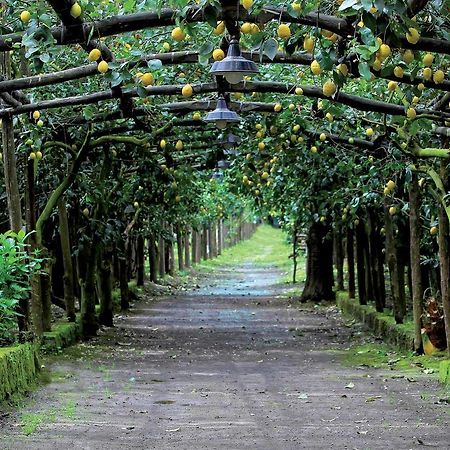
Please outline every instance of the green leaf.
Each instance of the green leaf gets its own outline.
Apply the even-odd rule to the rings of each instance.
[[[278,51],[278,42],[273,38],[269,38],[268,40],[264,42],[262,48],[262,52],[271,60],[273,60],[276,55]]]
[[[360,74],[364,79],[369,81],[372,77],[372,73],[371,72],[370,67],[367,63],[363,62],[360,62],[358,65],[358,69]]]

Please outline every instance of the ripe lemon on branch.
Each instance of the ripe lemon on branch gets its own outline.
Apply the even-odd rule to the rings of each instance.
[[[324,83],[323,88],[323,94],[328,97],[329,97],[333,96],[336,92],[337,88],[335,83],[332,80],[328,80]]]
[[[242,2],[241,3],[244,8],[244,9],[249,10],[253,5],[253,0],[242,0]]]
[[[31,15],[29,11],[27,10],[25,10],[21,12],[20,16],[20,20],[24,23],[28,23],[31,18]]]
[[[312,61],[311,66],[310,64],[311,72],[315,75],[320,75],[322,71],[320,64],[317,60],[313,60],[315,61]]]
[[[81,6],[76,2],[71,6],[70,13],[70,14],[73,18],[77,18],[81,16],[82,10]]]
[[[182,89],[182,93],[181,91],[183,97],[189,97],[193,95],[193,89],[191,85],[190,84],[186,84]]]
[[[144,73],[141,77],[140,79],[143,86],[148,86],[153,84],[154,82],[154,77],[152,73]]]
[[[179,27],[177,27],[173,29],[171,33],[172,38],[177,41],[183,41],[186,37],[186,33]]]
[[[106,73],[108,71],[109,67],[107,62],[105,61],[101,61],[98,63],[97,70],[101,73]]]
[[[88,56],[88,60],[91,62],[97,61],[101,56],[101,52],[99,49],[95,48],[91,50]]]
[[[406,38],[408,42],[414,45],[418,42],[420,38],[420,34],[418,30],[415,28],[411,27],[406,34]]]
[[[216,61],[220,61],[224,59],[225,55],[224,51],[221,49],[215,49],[212,54],[213,59]]]
[[[282,39],[287,40],[291,35],[291,31],[289,25],[285,24],[280,24],[277,31],[278,37],[280,37]]]

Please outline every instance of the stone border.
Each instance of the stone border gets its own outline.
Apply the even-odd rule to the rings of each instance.
[[[360,305],[357,300],[348,298],[347,292],[337,292],[337,304],[343,313],[354,318],[363,323],[376,334],[382,337],[385,342],[398,348],[404,351],[412,351],[414,347],[414,335],[410,324],[396,324],[394,319],[390,316],[386,314],[377,312],[373,306],[369,305]]]
[[[382,337],[383,341],[403,351],[412,351],[414,347],[414,332],[411,323],[403,324],[396,324],[392,316],[382,313],[377,312],[373,306],[369,305],[360,305],[356,299],[349,299],[346,292],[341,291],[337,293],[337,304],[344,315],[354,318],[368,327],[375,334]],[[439,381],[443,384],[450,385],[450,360],[445,360],[440,363],[439,376]]]
[[[11,397],[13,394],[25,392],[33,382],[40,370],[39,356],[39,345],[31,343],[17,345],[12,347],[0,348],[0,402]]]

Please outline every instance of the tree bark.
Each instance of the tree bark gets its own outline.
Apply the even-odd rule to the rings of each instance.
[[[120,299],[120,305],[122,311],[128,310],[130,306],[130,299],[128,283],[128,272],[127,261],[126,256],[122,255],[118,257],[119,261],[119,277]]]
[[[164,238],[162,234],[160,234],[159,238],[158,247],[158,251],[159,271],[159,275],[160,279],[163,279],[166,273],[165,251],[165,242]],[[161,224],[161,230],[163,230],[163,221]]]
[[[136,271],[137,279],[136,277],[137,286],[143,286],[145,278],[145,261],[144,246],[145,244],[144,237],[140,232],[136,239]]]
[[[177,226],[176,229],[177,249],[178,264],[178,268],[180,272],[184,270],[184,251],[183,238],[183,234],[179,226]]]
[[[186,268],[190,268],[191,266],[191,261],[190,242],[189,243],[190,235],[190,230],[191,229],[187,228],[184,234],[183,240],[184,248],[184,259]]]
[[[113,327],[113,309],[112,286],[112,251],[107,249],[103,253],[102,257],[98,260],[98,287],[100,306],[99,319],[99,323],[108,327]]]
[[[207,234],[208,229],[206,224],[204,224],[202,228],[201,241],[201,256],[203,260],[207,260],[208,258],[208,251],[207,247],[208,243]]]
[[[333,246],[330,231],[330,227],[319,222],[314,222],[310,227],[308,234],[307,243],[308,254],[307,257],[307,274],[305,286],[300,300],[301,302],[312,301],[329,301],[335,299],[335,294],[333,290]]]
[[[150,233],[148,239],[149,266],[150,268],[150,281],[154,283],[158,282],[157,281],[157,273],[158,267],[157,269],[158,264],[157,257],[157,250],[156,246],[155,237],[153,233]]]
[[[403,323],[404,318],[406,311],[406,304],[402,304],[401,287],[400,287],[402,275],[399,272],[399,268],[397,251],[394,232],[394,226],[392,218],[389,212],[389,203],[387,197],[385,200],[385,225],[386,247],[386,257],[390,275],[391,293],[392,293],[393,309],[394,316],[396,323]]]
[[[444,208],[441,203],[439,206],[439,233],[438,237],[439,247],[440,271],[441,279],[441,293],[444,316],[448,356],[450,356],[450,245],[449,238],[450,230],[449,221]],[[440,172],[440,177],[444,184],[445,191],[448,192],[449,185],[447,164],[445,161],[441,161]]]
[[[355,298],[355,276],[354,253],[354,233],[350,226],[347,230],[346,252],[347,256],[348,276],[348,292],[350,300]]]
[[[64,197],[61,197],[58,201],[59,230],[64,272],[63,278],[64,288],[64,300],[66,308],[66,315],[70,323],[75,321],[75,300],[74,289],[73,268],[68,219],[66,205]]]
[[[210,224],[209,229],[208,237],[209,245],[209,257],[212,258],[216,258],[217,256],[217,233],[215,221],[214,221]]]
[[[223,224],[222,219],[218,219],[217,226],[218,235],[217,240],[217,254],[220,255],[222,254],[223,244]]]
[[[333,241],[334,245],[334,251],[336,271],[336,280],[337,288],[340,292],[344,290],[344,269],[343,265],[344,261],[342,235],[341,229],[338,227],[334,227],[334,237]]]
[[[411,179],[409,185],[409,201],[410,211],[409,215],[410,235],[410,256],[412,295],[414,330],[414,349],[417,354],[423,354],[423,349],[421,333],[423,308],[422,303],[423,292],[422,285],[422,276],[420,262],[420,207],[418,177],[416,172],[412,171]]]
[[[356,260],[357,270],[358,290],[358,294],[359,302],[362,306],[367,304],[368,296],[367,288],[368,288],[366,281],[367,280],[366,275],[365,242],[365,238],[366,238],[364,226],[360,221],[355,227],[356,245]]]

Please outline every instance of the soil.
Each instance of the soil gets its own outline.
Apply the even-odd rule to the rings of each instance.
[[[0,448],[6,450],[43,449],[268,449],[409,449],[427,447],[450,449],[449,406],[439,402],[441,387],[430,376],[416,377],[415,382],[383,370],[363,366],[347,367],[340,362],[349,345],[367,340],[358,328],[347,326],[335,307],[307,307],[291,304],[282,293],[283,287],[276,284],[279,274],[274,268],[247,265],[230,268],[223,267],[203,280],[199,288],[156,298],[146,294],[127,316],[116,318],[116,327],[105,331],[97,338],[66,350],[63,354],[46,361],[52,375],[52,381],[31,394],[20,411],[13,412],[1,422]]]

